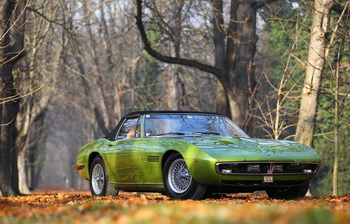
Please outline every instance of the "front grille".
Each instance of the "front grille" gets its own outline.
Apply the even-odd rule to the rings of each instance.
[[[216,163],[216,169],[217,173],[225,175],[282,175],[305,174],[307,175],[316,173],[319,165],[318,163],[302,162],[228,162],[224,163]]]

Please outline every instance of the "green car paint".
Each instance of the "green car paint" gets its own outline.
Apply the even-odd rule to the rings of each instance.
[[[145,128],[145,121],[147,114],[139,114],[140,136],[135,138],[123,139],[109,139],[107,137],[96,140],[82,147],[78,152],[76,160],[76,164],[85,166],[79,171],[80,175],[86,180],[90,180],[89,168],[91,161],[96,155],[100,155],[105,163],[107,171],[111,184],[118,189],[139,189],[140,191],[150,189],[164,189],[163,180],[163,167],[169,152],[177,152],[183,157],[188,168],[194,180],[201,184],[209,186],[231,186],[228,181],[264,181],[264,176],[273,176],[273,181],[309,181],[316,175],[316,171],[310,174],[280,175],[270,174],[248,175],[224,175],[217,172],[217,163],[229,162],[308,162],[320,164],[320,158],[316,152],[310,147],[296,142],[288,141],[265,139],[256,139],[245,136],[199,135],[169,135],[153,137],[148,137]],[[121,130],[114,134],[116,135],[120,134]]]

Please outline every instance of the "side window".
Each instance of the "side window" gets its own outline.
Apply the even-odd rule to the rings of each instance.
[[[145,121],[145,135],[146,137],[151,136],[155,136],[157,133],[155,126],[155,122],[158,120],[150,118],[149,114],[148,116],[147,114]]]
[[[119,133],[117,139],[125,139],[139,137],[140,133],[138,121],[140,119],[137,117],[135,118],[130,118],[126,120],[123,124]]]

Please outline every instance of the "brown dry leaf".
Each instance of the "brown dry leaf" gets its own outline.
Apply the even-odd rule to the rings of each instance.
[[[333,223],[349,223],[350,217],[350,195],[338,197],[306,197],[301,200],[293,200],[289,201],[281,200],[272,200],[263,194],[235,194],[198,201],[187,200],[181,201],[174,201],[165,196],[158,194],[139,194],[122,192],[117,197],[92,197],[90,193],[86,192],[44,192],[31,195],[16,197],[0,198],[0,223],[5,223],[6,217],[12,217],[15,221],[20,222],[24,220],[38,220],[43,223],[52,217],[56,223],[66,222],[71,223],[111,223],[115,222],[122,223],[136,223],[140,222],[161,223],[167,222],[174,223],[194,223],[199,222],[212,223],[217,221],[222,222],[254,223],[258,221],[266,223],[289,223],[294,222],[300,217],[312,220],[327,220]]]

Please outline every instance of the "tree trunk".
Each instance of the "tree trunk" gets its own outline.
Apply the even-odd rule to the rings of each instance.
[[[332,0],[316,0],[315,3],[313,15],[313,20],[311,30],[311,37],[308,55],[308,62],[305,81],[302,93],[301,103],[295,139],[298,142],[311,146],[313,145],[314,131],[317,111],[319,88],[321,84],[321,77],[325,60],[326,39],[325,36],[329,27],[330,10],[332,5]]]
[[[214,0],[212,4],[213,22],[212,20],[213,28],[213,39],[215,55],[215,67],[225,70],[226,65],[225,58],[225,50],[226,48],[225,43],[226,37],[224,28],[225,24],[224,25],[223,10],[223,1]],[[216,112],[229,116],[231,119],[231,114],[228,100],[226,92],[221,80],[218,80],[216,84]]]
[[[250,116],[251,106],[250,97],[256,84],[254,73],[255,71],[255,66],[253,61],[256,50],[256,43],[258,39],[256,32],[256,18],[257,6],[254,1],[243,1],[239,2],[234,0],[231,1],[230,21],[229,26],[225,34],[224,26],[222,1],[213,0],[213,29],[214,35],[213,39],[215,48],[215,67],[219,68],[224,70],[224,77],[220,81],[224,89],[217,85],[217,109],[221,113],[223,113],[232,118],[235,123],[249,133],[251,129],[251,121]],[[225,38],[227,38],[226,48],[225,46]],[[223,89],[226,94],[226,96],[223,96]],[[228,81],[229,85],[225,85]]]
[[[7,0],[0,9],[0,18],[4,26],[0,35],[0,62],[1,86],[0,98],[2,101],[0,108],[0,162],[0,196],[11,196],[19,194],[18,185],[17,154],[15,143],[17,132],[15,124],[17,115],[19,110],[19,95],[14,85],[14,77],[12,72],[15,64],[23,55],[24,31],[25,16],[24,10],[26,1]]]
[[[256,32],[256,18],[257,8],[253,1],[245,1],[240,3],[237,7],[236,13],[231,13],[231,21],[239,21],[236,25],[237,36],[236,45],[232,47],[232,55],[231,53],[231,49],[228,49],[228,59],[232,59],[235,61],[229,61],[230,80],[234,96],[236,96],[236,103],[231,108],[231,114],[234,121],[248,133],[252,130],[252,124],[250,116],[252,106],[250,101],[250,97],[256,84],[254,73],[255,71],[254,57],[256,50],[256,43],[258,39]],[[237,18],[233,16],[237,14]]]
[[[334,196],[338,196],[338,183],[339,163],[339,60],[337,61],[336,76],[336,85],[335,100],[335,104],[334,127],[334,155],[333,174],[333,194]]]
[[[165,78],[166,84],[165,95],[166,109],[169,110],[177,110],[178,108],[178,97],[177,86],[178,72],[177,74],[178,66],[176,65],[170,65],[168,69],[169,71]]]
[[[230,109],[229,104],[225,90],[219,80],[217,80],[216,83],[216,112],[227,116],[232,119]]]
[[[18,180],[19,192],[22,194],[29,194],[30,192],[29,188],[28,188],[26,175],[25,164],[25,160],[26,152],[25,150],[21,150],[18,154],[18,158],[17,162],[18,168]]]
[[[17,163],[18,165],[18,176],[19,190],[21,193],[28,194],[29,190],[27,186],[27,177],[25,169],[25,164],[26,152],[29,144],[28,143],[28,137],[30,133],[30,127],[32,108],[33,100],[29,99],[26,103],[25,105],[20,105],[20,110],[17,115],[17,130],[19,130],[17,134],[16,142],[16,146],[18,153]]]
[[[339,83],[340,81],[339,72],[341,60],[343,54],[345,38],[344,36],[343,38],[340,45],[338,49],[335,68],[335,100],[334,119],[334,154],[333,175],[333,194],[334,196],[338,196],[338,187],[339,165],[339,136],[340,120],[341,112],[339,111],[340,107],[339,106],[340,102],[339,95],[340,87]]]

